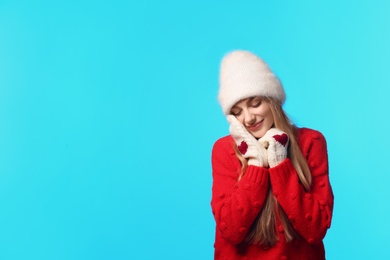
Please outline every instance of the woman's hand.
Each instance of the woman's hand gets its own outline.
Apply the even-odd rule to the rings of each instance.
[[[248,160],[248,165],[253,165],[263,167],[268,167],[267,151],[254,136],[250,134],[242,124],[237,120],[235,116],[231,115],[227,115],[227,120],[230,125],[230,132],[237,145],[238,149],[243,156]]]
[[[274,167],[278,165],[287,158],[287,154],[288,152],[287,150],[289,142],[289,139],[286,133],[276,128],[270,128],[263,137],[259,139],[260,143],[265,147],[267,148],[268,156],[268,161],[270,168]]]

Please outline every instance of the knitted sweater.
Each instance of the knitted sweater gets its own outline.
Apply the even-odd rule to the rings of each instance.
[[[306,128],[301,128],[298,132],[298,141],[302,152],[307,161],[313,177],[310,191],[306,192],[300,182],[295,169],[289,158],[285,159],[282,163],[273,168],[266,168],[249,165],[244,176],[237,182],[241,166],[240,162],[236,156],[234,149],[234,141],[231,136],[226,136],[216,141],[212,151],[212,166],[213,180],[211,205],[216,224],[215,251],[214,256],[216,260],[261,259],[271,260],[276,259],[318,260],[325,259],[324,245],[322,241],[331,223],[333,204],[333,194],[328,175],[328,160],[326,142],[324,137],[320,132]],[[283,228],[277,218],[278,243],[271,247],[242,244],[252,224],[260,212],[264,203],[270,185],[273,193],[300,237],[290,242],[286,242]]]

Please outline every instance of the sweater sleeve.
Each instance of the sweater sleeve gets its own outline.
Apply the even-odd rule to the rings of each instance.
[[[310,191],[306,191],[300,182],[296,171],[290,159],[287,159],[279,165],[269,170],[272,189],[275,196],[291,222],[295,230],[307,241],[312,244],[321,242],[330,226],[333,208],[333,194],[328,175],[328,160],[326,142],[322,134],[316,131],[311,130],[310,135],[303,138],[306,139],[300,141],[303,154],[306,158],[312,174],[312,183]]]
[[[241,167],[240,163],[234,152],[233,143],[221,139],[214,144],[212,152],[212,170],[213,178],[211,208],[216,222],[216,227],[224,239],[234,244],[238,244],[243,241],[247,234],[249,229],[259,213],[265,200],[269,184],[268,170],[264,168],[250,165],[247,169],[245,175],[238,182],[238,178]]]

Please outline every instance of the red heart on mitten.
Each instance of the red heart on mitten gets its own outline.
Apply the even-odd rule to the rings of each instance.
[[[238,147],[238,151],[239,149],[240,153],[244,155],[247,151],[248,147],[247,143],[244,141],[243,140],[239,146]]]
[[[284,133],[280,135],[274,135],[273,138],[278,142],[284,146],[286,145],[288,141],[288,137],[286,133],[285,135]]]

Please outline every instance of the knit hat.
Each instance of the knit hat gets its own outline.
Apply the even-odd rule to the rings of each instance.
[[[256,96],[271,97],[277,99],[283,104],[285,100],[285,93],[281,83],[277,77],[272,72],[266,63],[260,58],[252,53],[247,51],[238,50],[229,53],[222,59],[220,70],[220,85],[218,98],[225,116],[226,115],[230,114],[230,110],[234,104],[243,99]]]

